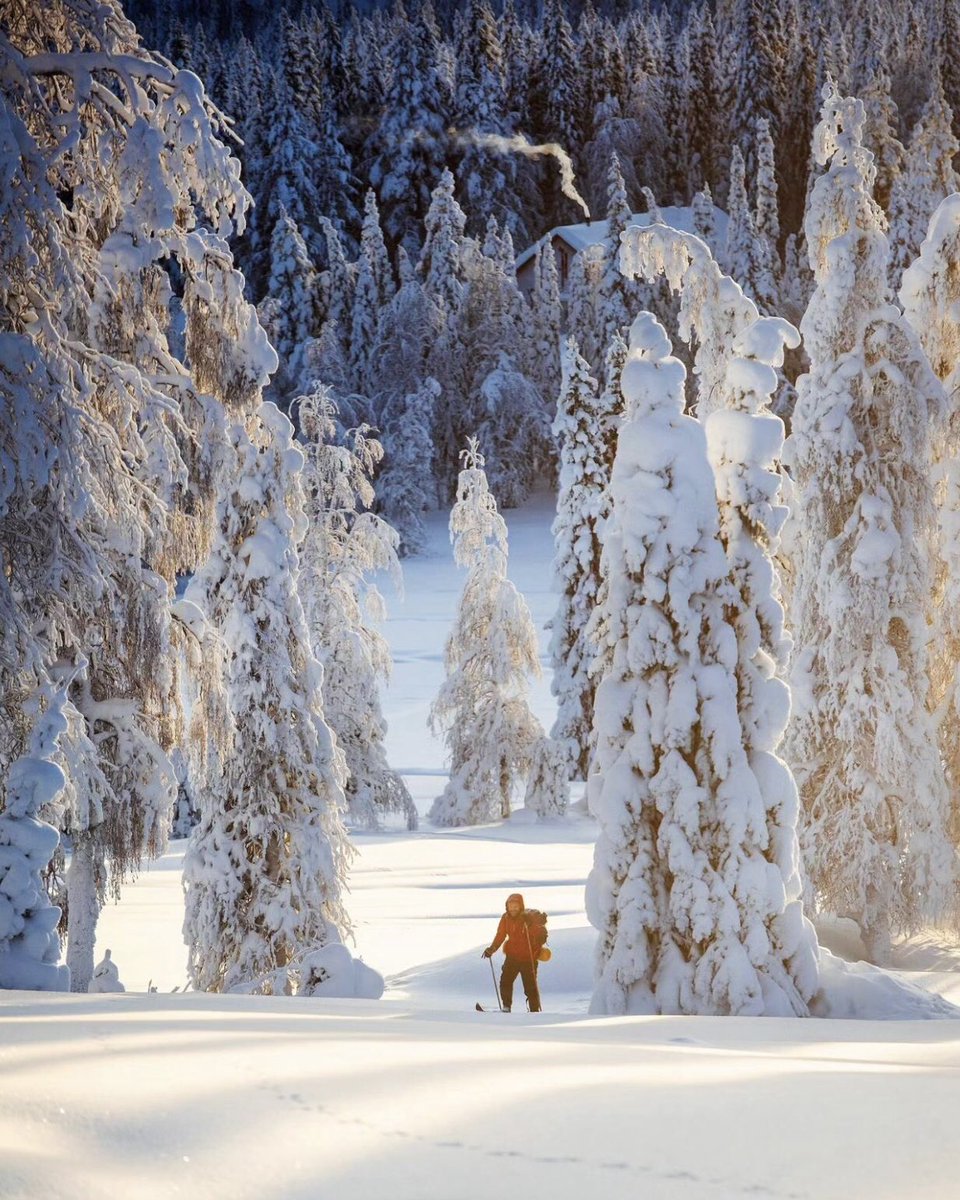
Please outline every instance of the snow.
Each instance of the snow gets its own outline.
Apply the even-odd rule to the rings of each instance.
[[[956,1193],[955,1117],[960,1101],[960,1020],[917,1020],[922,993],[896,985],[899,977],[960,1000],[960,952],[930,932],[896,951],[906,975],[850,969],[823,953],[822,969],[833,1016],[854,996],[884,1020],[587,1016],[595,936],[583,913],[583,890],[598,827],[575,808],[569,819],[539,823],[521,808],[509,822],[460,830],[359,834],[347,903],[358,935],[354,952],[387,976],[382,1000],[170,994],[186,981],[180,872],[185,843],[178,842],[103,912],[98,940],[121,963],[127,994],[85,996],[0,991],[0,1195],[6,1200],[165,1200],[178,1196],[223,1200],[487,1200],[494,1193],[577,1200],[592,1192],[676,1200],[728,1200],[736,1196],[947,1200]],[[390,598],[387,631],[397,662],[385,700],[391,762],[402,769],[423,813],[443,783],[442,745],[426,728],[426,712],[443,674],[438,654],[463,581],[452,565],[444,512],[427,518],[428,550],[405,563],[405,599]],[[515,890],[548,912],[552,961],[540,968],[545,1013],[475,1013],[474,1004],[496,1005],[489,965],[479,955],[492,936],[506,895]],[[545,674],[533,691],[533,709],[544,724],[553,717],[543,624],[555,609],[550,580],[552,497],[542,494],[510,513],[510,576],[526,598],[538,627]]]

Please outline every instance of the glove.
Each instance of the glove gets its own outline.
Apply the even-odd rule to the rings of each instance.
[[[482,957],[487,958],[487,959],[491,958],[494,952],[491,947],[487,947],[482,953]]]

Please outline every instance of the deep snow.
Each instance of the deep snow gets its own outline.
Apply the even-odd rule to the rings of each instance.
[[[97,955],[110,947],[128,994],[78,997],[0,991],[0,1197],[11,1200],[189,1197],[269,1200],[483,1200],[499,1194],[577,1200],[594,1190],[666,1200],[741,1196],[915,1198],[956,1196],[955,1116],[960,1104],[960,1020],[789,1020],[722,1018],[588,1018],[594,936],[582,912],[596,825],[581,814],[557,824],[532,823],[521,810],[510,822],[476,829],[360,834],[348,905],[357,927],[357,952],[388,977],[383,1001],[225,997],[170,992],[185,982],[180,866],[184,844],[179,842],[103,913]],[[402,769],[423,812],[443,785],[442,745],[426,730],[426,713],[442,677],[441,646],[461,587],[438,515],[427,554],[405,564],[406,596],[390,602],[388,633],[398,664],[385,700],[391,761]],[[825,1003],[899,1018],[948,1011],[932,990],[960,1002],[960,955],[931,933],[899,949],[899,959],[918,988],[905,990],[894,976],[824,956]],[[479,953],[492,937],[505,896],[516,889],[549,913],[553,960],[541,968],[544,1014],[475,1013],[474,1001],[495,1005],[490,969]],[[549,572],[551,497],[542,496],[507,517],[511,531],[510,572],[541,627],[553,609]],[[821,929],[821,941],[848,955],[857,948],[842,922]],[[536,714],[548,725],[554,708],[546,675],[533,688]]]

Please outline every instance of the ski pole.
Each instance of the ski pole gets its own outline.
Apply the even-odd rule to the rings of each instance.
[[[529,929],[529,923],[525,922],[525,928],[531,962],[531,968],[533,972],[534,985],[534,989],[538,1005],[538,1011],[542,1011],[542,1004],[539,991],[539,985],[537,967],[537,960],[533,953]],[[530,1003],[528,1000],[528,1011],[530,1008]]]
[[[493,980],[493,984],[495,991],[499,1008],[502,1013],[503,1007],[499,989],[497,984],[494,966],[491,956],[488,960],[491,970]]]

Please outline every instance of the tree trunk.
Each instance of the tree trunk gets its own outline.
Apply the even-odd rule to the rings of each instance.
[[[97,886],[94,837],[89,834],[80,834],[75,837],[70,865],[66,875],[66,885],[68,916],[67,927],[67,963],[70,969],[71,991],[86,993],[94,970],[94,951],[100,906]]]

